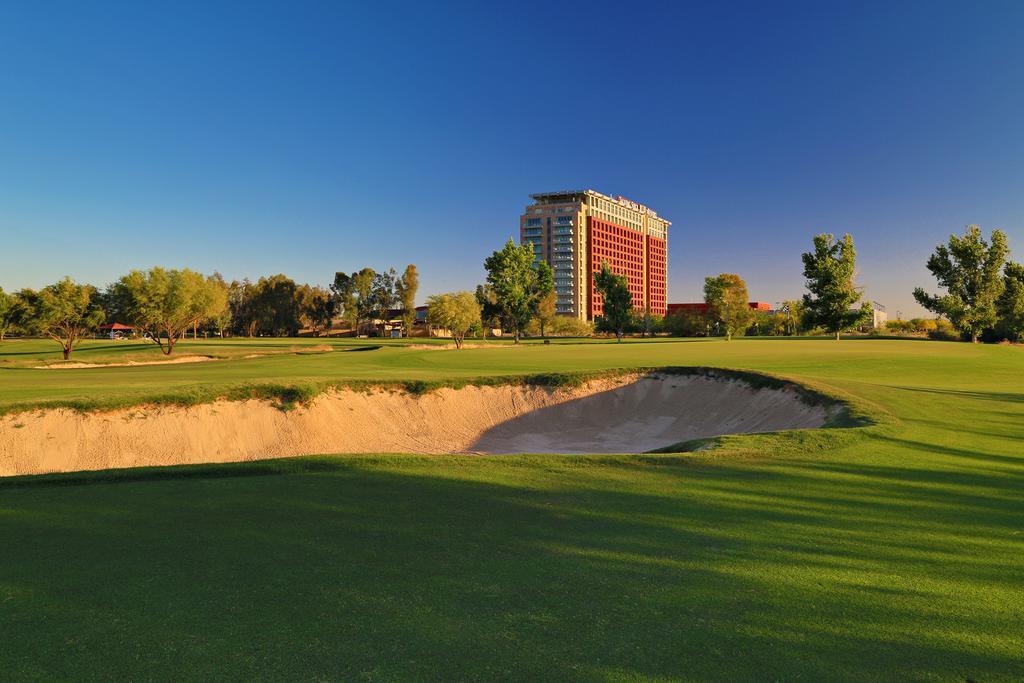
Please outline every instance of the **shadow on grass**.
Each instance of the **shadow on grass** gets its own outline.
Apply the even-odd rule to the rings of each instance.
[[[510,459],[400,457],[307,458],[133,473],[138,486],[114,486],[118,473],[54,477],[29,487],[6,481],[0,489],[0,545],[17,549],[0,559],[0,655],[8,675],[159,677],[529,680],[690,678],[697,680],[1011,678],[1021,672],[1015,625],[1019,623],[1022,540],[1007,534],[1024,503],[998,495],[992,508],[966,504],[1004,487],[987,478],[943,481],[952,494],[940,499],[907,472],[821,464],[649,466],[632,459],[514,458]],[[75,479],[95,486],[54,486]]]
[[[976,391],[947,389],[927,387],[892,386],[892,388],[905,391],[933,394],[943,396],[995,401],[1003,403],[1008,402],[1024,402],[1024,393]]]

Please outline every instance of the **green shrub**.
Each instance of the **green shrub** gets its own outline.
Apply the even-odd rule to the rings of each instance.
[[[685,337],[699,337],[708,335],[708,322],[706,318],[703,314],[697,312],[684,310],[666,317],[664,321],[664,327],[667,332],[674,336]]]
[[[941,341],[958,341],[962,339],[962,335],[945,319],[939,318],[934,320],[935,328],[927,332],[928,338]]]
[[[557,315],[547,327],[546,332],[548,336],[567,337],[587,337],[592,335],[594,331],[594,327],[589,321],[581,320],[572,317]],[[528,326],[527,331],[530,336],[540,336],[540,331],[538,321],[534,320]]]

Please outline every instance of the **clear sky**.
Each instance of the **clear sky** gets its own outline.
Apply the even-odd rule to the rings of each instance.
[[[891,311],[919,312],[909,293],[915,285],[935,286],[923,265],[934,245],[970,222],[1007,231],[1020,259],[1024,254],[1024,2],[537,3],[253,2],[0,3],[0,288],[44,285],[65,275],[103,285],[133,267],[186,266],[235,278],[283,272],[301,281],[328,284],[336,270],[419,264],[422,294],[474,286],[483,279],[482,259],[517,231],[518,217],[532,192],[590,188],[643,202],[673,221],[669,244],[669,301],[699,300],[704,275],[734,271],[746,278],[753,298],[773,302],[803,293],[800,255],[817,231],[852,232],[858,249],[861,284]]]

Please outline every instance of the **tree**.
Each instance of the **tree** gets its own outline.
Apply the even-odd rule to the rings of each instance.
[[[372,315],[374,302],[373,297],[373,290],[376,273],[372,268],[367,267],[351,275],[351,280],[355,326],[358,335],[361,324],[372,319]]]
[[[0,287],[0,342],[2,342],[10,328],[12,327],[16,318],[18,310],[16,303],[15,297],[6,293]]]
[[[751,310],[752,320],[745,333],[748,336],[781,336],[785,334],[785,322],[781,314],[775,311]]]
[[[59,282],[36,291],[26,289],[19,292],[18,297],[23,316],[23,323],[29,330],[49,337],[61,345],[64,360],[68,360],[74,348],[104,320],[104,314],[99,302],[96,287],[77,284],[70,278],[65,278]]]
[[[204,315],[202,321],[207,328],[212,326],[223,336],[224,329],[230,324],[231,316],[229,301],[229,286],[220,273],[216,272],[206,279],[204,298],[206,303]]]
[[[382,328],[390,319],[391,310],[395,308],[399,301],[396,289],[396,284],[398,279],[396,271],[392,268],[387,271],[376,274],[373,280],[370,296],[371,300],[370,308],[373,318],[382,321]]]
[[[727,341],[735,334],[743,334],[754,318],[750,308],[748,291],[745,282],[737,274],[723,273],[717,276],[705,278],[704,293],[705,301],[708,305],[708,316],[724,331]]]
[[[996,332],[1001,338],[1016,341],[1024,337],[1024,265],[1010,262],[1005,265],[1004,272],[1004,290],[997,303],[997,310],[999,317]]]
[[[554,322],[556,318],[557,295],[553,290],[540,299],[538,303],[536,317],[538,324],[541,338],[546,336],[546,331]]]
[[[549,265],[542,261],[534,262],[533,250],[529,244],[518,246],[510,239],[502,249],[495,252],[485,260],[485,267],[488,273],[487,282],[494,297],[495,306],[503,325],[511,328],[514,334],[514,341],[518,344],[523,333],[530,321],[536,314],[541,299],[553,290],[553,273]]]
[[[603,300],[603,311],[602,324],[615,334],[617,342],[621,343],[623,335],[632,318],[632,295],[629,291],[626,277],[613,273],[607,261],[602,261],[600,272],[594,274],[595,285]]]
[[[415,303],[419,282],[419,276],[415,264],[408,264],[402,275],[396,282],[396,293],[400,302],[402,311],[403,334],[406,338],[411,335],[416,318]]]
[[[212,283],[197,272],[187,269],[178,270],[155,267],[147,271],[135,270],[124,276],[112,286],[112,295],[118,302],[118,308],[125,313],[130,323],[143,331],[145,335],[157,344],[165,355],[171,355],[176,342],[182,337],[186,330],[197,322],[209,318],[212,310]]]
[[[367,267],[350,275],[343,272],[337,272],[330,288],[333,293],[334,312],[339,316],[359,335],[363,324],[372,320],[375,314],[379,312],[382,280],[378,280],[378,274],[371,268]],[[394,300],[394,271],[390,270],[392,296],[390,308]]]
[[[217,332],[220,337],[225,337],[233,322],[231,307],[225,306],[221,313],[211,318],[209,322],[213,329]]]
[[[663,326],[663,316],[657,316],[651,313],[650,307],[646,306],[643,312],[635,322],[634,327],[641,331],[641,338],[645,338],[649,336],[653,337],[655,334],[659,325]]]
[[[202,285],[197,288],[195,296],[195,306],[198,311],[198,316],[191,323],[193,330],[193,339],[197,338],[200,323],[207,324],[222,316],[228,308],[228,297],[227,286],[219,273],[215,273],[206,278]]]
[[[556,316],[551,325],[551,333],[555,335],[570,337],[588,337],[592,335],[594,330],[592,323],[588,321],[569,316]]]
[[[329,329],[333,315],[333,304],[330,292],[320,287],[304,284],[298,288],[297,294],[298,300],[298,317],[302,326],[310,330],[314,336],[318,336],[322,330]]]
[[[706,315],[699,311],[685,310],[679,310],[665,318],[665,327],[668,332],[674,336],[685,337],[707,336],[709,326]]]
[[[482,320],[481,327],[485,337],[488,330],[495,328],[504,328],[505,326],[501,319],[501,311],[497,305],[495,295],[492,287],[488,284],[477,285],[475,292],[475,296],[481,307],[482,315]]]
[[[334,313],[349,325],[351,330],[356,330],[358,325],[358,309],[356,303],[356,296],[352,277],[343,272],[337,272],[331,285]]]
[[[864,303],[859,310],[852,308],[860,301],[862,293],[855,283],[856,254],[851,235],[845,234],[841,241],[837,241],[831,233],[814,236],[814,250],[803,254],[804,275],[809,293],[803,296],[807,324],[824,328],[839,340],[841,332],[855,327],[870,319],[872,312],[870,304]]]
[[[1006,282],[1000,276],[1009,250],[1006,235],[1000,230],[993,230],[990,244],[985,241],[980,228],[976,225],[969,225],[963,237],[951,235],[947,244],[939,244],[927,262],[927,268],[935,277],[940,287],[946,290],[946,295],[928,294],[921,287],[914,289],[914,297],[924,308],[945,317],[960,331],[970,335],[972,343],[977,343],[979,335],[983,330],[994,325],[997,319],[996,303],[1003,291]]]
[[[254,307],[259,330],[272,336],[296,336],[301,326],[299,319],[299,304],[298,287],[294,280],[282,274],[261,278],[255,285]]]
[[[789,300],[783,302],[777,314],[781,320],[784,330],[783,334],[790,336],[794,336],[800,333],[803,328],[806,311],[804,304],[802,300]]]
[[[255,333],[259,323],[255,308],[256,286],[247,278],[240,281],[233,281],[229,287],[228,296],[229,315],[233,326],[238,332],[252,338]]]
[[[472,328],[481,324],[481,308],[474,293],[466,291],[435,295],[428,298],[427,319],[428,323],[434,326],[449,329],[457,349],[461,349],[466,335]]]

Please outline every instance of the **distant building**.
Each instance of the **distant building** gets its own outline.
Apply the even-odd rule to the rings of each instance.
[[[665,315],[667,302],[667,240],[670,223],[651,209],[620,196],[612,197],[588,189],[535,194],[521,217],[520,234],[521,244],[531,244],[536,260],[548,262],[553,268],[557,296],[556,313],[589,321],[603,313],[603,299],[596,290],[593,274],[600,270],[602,261],[607,261],[614,272],[626,277],[634,308],[641,311],[649,309],[652,314]]]
[[[877,302],[872,302],[873,312],[872,327],[875,329],[880,329],[886,326],[888,319],[887,311],[885,306]]]
[[[105,334],[111,339],[115,339],[124,338],[133,334],[136,329],[132,326],[115,322],[99,326],[99,331]]]
[[[672,315],[684,311],[703,314],[709,309],[708,303],[700,302],[695,303],[673,303],[667,305],[667,315]],[[760,311],[769,312],[773,310],[770,303],[755,301],[749,302],[750,308],[756,311]]]

